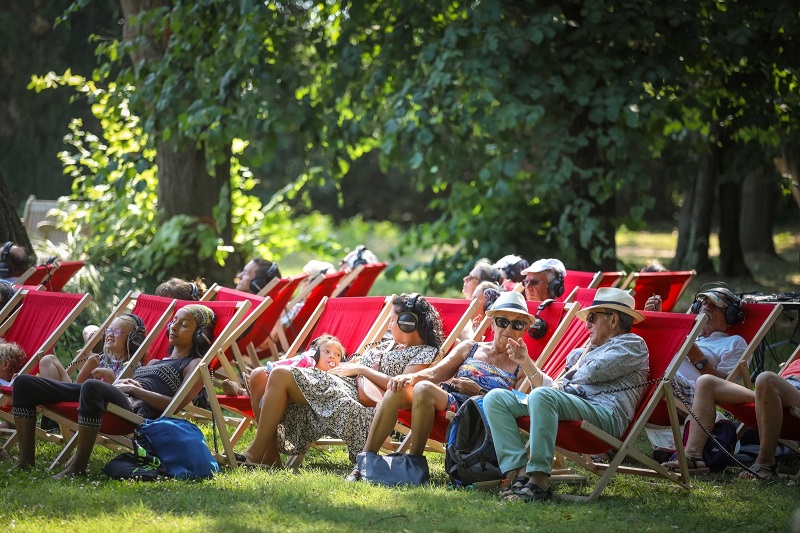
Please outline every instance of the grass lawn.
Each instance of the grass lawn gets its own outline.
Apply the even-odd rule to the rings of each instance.
[[[0,522],[7,531],[238,531],[533,531],[712,531],[725,532],[789,530],[792,516],[800,503],[797,484],[787,478],[772,482],[740,481],[734,471],[695,477],[690,492],[671,484],[618,475],[596,503],[584,504],[553,501],[545,504],[501,502],[495,492],[449,489],[441,455],[429,455],[433,483],[426,488],[392,489],[343,481],[352,466],[344,449],[312,450],[298,471],[226,470],[208,482],[163,481],[152,483],[110,481],[100,470],[115,454],[99,447],[91,460],[89,477],[80,480],[52,481],[44,467],[58,454],[57,445],[40,443],[37,450],[39,466],[31,471],[6,474],[4,465],[0,465]],[[800,239],[792,233],[783,233],[775,240],[781,258],[747,258],[756,280],[726,280],[739,290],[759,290],[768,293],[799,289],[800,267],[797,263]],[[634,266],[656,256],[667,264],[674,249],[673,234],[667,233],[622,233],[618,238],[621,259]],[[374,293],[412,291],[418,286],[419,278],[404,276],[394,282],[379,280]],[[697,279],[677,307],[685,310],[698,287],[711,279]],[[784,339],[796,324],[785,319],[781,321],[772,337]],[[797,460],[781,464],[781,472],[794,474],[800,466]],[[555,491],[588,493],[588,486],[561,486]],[[252,429],[237,448],[241,452],[252,439]],[[377,251],[370,238],[358,238]],[[211,437],[208,424],[201,424],[207,436]],[[786,350],[775,355],[776,360],[787,355]]]

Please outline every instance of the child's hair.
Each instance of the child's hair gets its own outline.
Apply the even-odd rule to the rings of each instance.
[[[26,359],[26,355],[22,348],[15,342],[8,342],[0,340],[0,363],[7,362],[9,363],[13,374],[19,372],[22,368]]]
[[[320,358],[320,346],[323,344],[334,342],[338,344],[342,347],[342,354],[341,358],[344,362],[347,356],[346,351],[343,345],[340,340],[336,337],[332,335],[328,334],[323,334],[318,337],[312,341],[310,347],[315,350],[314,357],[316,363],[318,363]]]

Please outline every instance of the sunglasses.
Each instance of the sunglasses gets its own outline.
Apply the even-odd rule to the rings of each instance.
[[[113,327],[107,327],[105,331],[105,336],[112,335],[115,337],[119,337],[125,333],[119,328]]]
[[[516,331],[521,331],[527,327],[527,323],[521,320],[510,320],[504,317],[497,317],[493,320],[496,326],[501,329],[506,329],[511,324],[512,329]]]
[[[593,311],[595,312],[590,312],[587,316],[587,320],[586,318],[587,323],[594,324],[597,318],[597,315],[612,315],[615,313],[609,312]]]
[[[542,283],[542,280],[534,278],[532,279],[526,279],[522,281],[524,287],[535,287]]]

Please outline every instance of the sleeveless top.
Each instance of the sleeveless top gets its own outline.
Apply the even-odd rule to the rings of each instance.
[[[479,343],[475,343],[464,362],[460,366],[455,377],[471,379],[479,385],[483,394],[492,389],[498,388],[513,389],[516,383],[520,367],[518,366],[513,373],[508,372],[483,361],[474,358]],[[443,383],[439,385],[448,393],[448,411],[456,412],[462,403],[468,399],[469,395],[455,391],[449,383]]]
[[[143,389],[167,396],[175,396],[183,381],[183,372],[187,365],[195,359],[188,357],[179,359],[171,359],[155,360],[149,364],[137,368],[134,373],[133,378],[140,383]]]

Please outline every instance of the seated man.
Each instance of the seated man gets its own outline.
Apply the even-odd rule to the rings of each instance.
[[[27,250],[23,247],[15,243],[9,241],[5,243],[0,251],[0,279],[4,280],[10,283],[15,283],[18,277],[25,273],[30,265]]]
[[[758,455],[750,470],[741,471],[740,478],[749,479],[762,479],[773,478],[777,476],[775,453],[783,422],[783,409],[787,407],[800,407],[800,359],[796,359],[784,370],[782,375],[767,371],[762,373],[757,377],[754,391],[716,376],[701,376],[697,381],[692,411],[703,426],[709,430],[713,427],[716,416],[716,404],[735,404],[755,402],[760,446]],[[685,454],[690,468],[695,469],[706,467],[701,455],[709,435],[696,423],[691,422],[688,439],[685,449]],[[677,461],[671,460],[662,465],[671,468],[678,468]]]
[[[281,276],[277,263],[261,258],[255,258],[248,262],[240,273],[234,279],[236,290],[253,294],[257,294],[274,278],[280,278]]]
[[[673,386],[691,405],[695,391],[695,383],[701,375],[710,375],[725,379],[738,363],[747,346],[743,338],[737,335],[730,335],[725,332],[729,326],[740,322],[741,301],[729,288],[715,287],[697,294],[691,312],[707,314],[708,320],[689,352],[687,357],[680,366],[673,382]],[[646,303],[645,310],[652,311],[661,311],[661,296],[653,295]]]
[[[564,285],[563,281],[566,276],[566,270],[564,265],[560,260],[551,258],[538,260],[521,272],[525,276],[522,282],[525,288],[525,299],[529,301],[543,301],[550,298],[555,299],[561,297],[564,292]]]
[[[549,483],[559,420],[585,420],[618,438],[626,430],[640,401],[649,372],[649,354],[647,346],[642,338],[630,332],[634,323],[642,322],[645,318],[634,309],[634,298],[624,291],[614,288],[600,288],[592,304],[577,313],[578,318],[585,321],[590,334],[588,347],[573,350],[567,357],[566,372],[555,381],[543,374],[529,356],[523,340],[508,339],[508,357],[518,363],[529,379],[534,389],[527,397],[515,391],[495,389],[488,392],[483,403],[501,470],[508,476],[516,479],[511,488],[503,493],[504,498],[529,502],[551,499]],[[530,417],[529,455],[515,419],[526,415]]]

